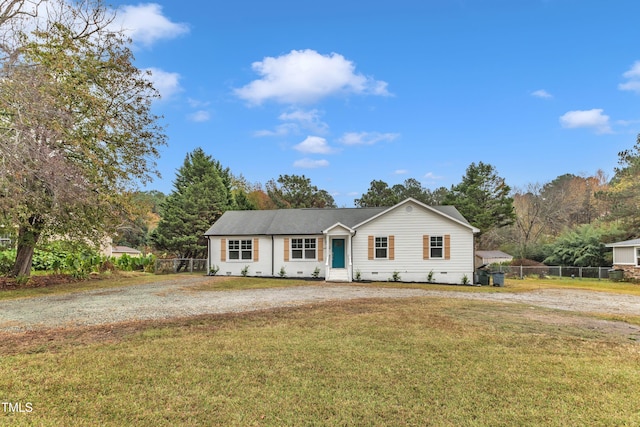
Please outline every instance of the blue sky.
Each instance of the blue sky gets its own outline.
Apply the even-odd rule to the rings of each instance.
[[[189,1],[161,0],[149,3],[111,2],[119,9],[119,22],[131,33],[138,68],[150,69],[163,98],[154,104],[155,112],[164,116],[169,145],[163,149],[157,165],[162,175],[147,188],[170,193],[175,173],[187,153],[199,146],[234,172],[261,184],[282,174],[305,174],[315,185],[330,192],[339,206],[353,206],[353,199],[366,192],[372,179],[381,179],[392,185],[414,177],[429,189],[458,184],[471,162],[491,163],[512,188],[521,188],[530,183],[545,183],[562,174],[593,175],[599,168],[611,177],[619,151],[633,147],[640,127],[640,3],[636,0],[502,0],[288,1]]]

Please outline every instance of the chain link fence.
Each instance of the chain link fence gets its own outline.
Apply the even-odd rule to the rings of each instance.
[[[493,272],[503,272],[506,277],[513,278],[536,277],[557,277],[580,278],[605,279],[609,279],[609,273],[612,267],[582,267],[560,266],[505,266],[501,265],[495,266],[493,265],[486,268]]]
[[[198,272],[207,273],[207,259],[157,259],[155,263],[155,274],[186,273],[191,273]]]

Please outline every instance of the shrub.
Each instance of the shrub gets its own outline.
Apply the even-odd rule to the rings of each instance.
[[[1,252],[0,253],[0,275],[6,275],[10,273],[14,263],[15,262],[16,252],[15,250],[6,250]]]
[[[219,271],[220,267],[216,265],[211,265],[209,269],[209,275],[211,276],[215,276]]]
[[[432,269],[427,275],[427,282],[429,283],[433,283],[434,281],[434,272]]]

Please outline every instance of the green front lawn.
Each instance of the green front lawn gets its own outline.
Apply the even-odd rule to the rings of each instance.
[[[591,327],[591,319],[568,313],[524,306],[432,298],[418,298],[386,301],[330,303],[258,313],[201,317],[193,320],[123,326],[119,329],[102,328],[2,337],[0,348],[5,355],[0,366],[0,386],[3,401],[30,404],[32,411],[20,413],[0,412],[0,425],[26,425],[249,426],[356,425],[493,425],[640,425],[640,350],[639,343],[624,334]]]

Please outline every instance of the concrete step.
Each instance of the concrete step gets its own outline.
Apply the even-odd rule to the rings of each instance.
[[[348,273],[346,269],[339,269],[335,270],[330,270],[328,277],[327,276],[326,281],[331,282],[348,282],[349,278]]]

